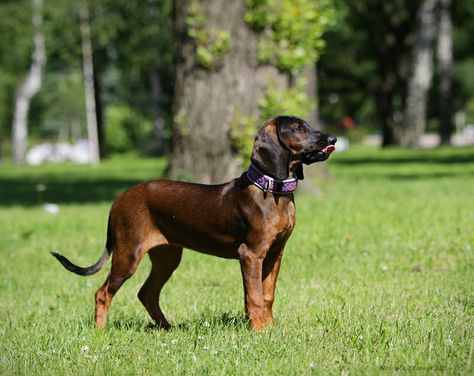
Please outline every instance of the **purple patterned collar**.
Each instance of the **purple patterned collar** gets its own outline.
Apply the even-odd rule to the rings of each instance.
[[[276,179],[264,174],[260,171],[252,164],[251,164],[247,172],[247,176],[250,181],[256,186],[265,192],[279,193],[284,194],[288,194],[293,193],[297,189],[298,181],[296,178],[292,178],[284,180]]]

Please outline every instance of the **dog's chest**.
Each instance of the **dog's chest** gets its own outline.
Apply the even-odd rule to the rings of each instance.
[[[295,225],[295,207],[292,201],[280,207],[273,213],[272,220],[268,221],[271,223],[272,231],[277,239],[285,239],[289,237]]]

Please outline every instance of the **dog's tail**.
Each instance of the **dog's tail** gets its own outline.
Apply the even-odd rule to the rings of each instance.
[[[50,252],[67,270],[72,272],[78,275],[84,276],[88,276],[97,273],[104,265],[108,259],[110,255],[110,253],[106,247],[103,252],[98,261],[94,264],[88,267],[80,267],[70,262],[67,258],[60,254],[56,252]]]

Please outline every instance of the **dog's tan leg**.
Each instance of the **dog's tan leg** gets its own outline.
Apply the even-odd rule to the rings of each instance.
[[[262,284],[262,270],[263,258],[256,255],[243,243],[239,248],[241,270],[242,272],[245,297],[245,302],[246,314],[250,321],[251,328],[256,331],[260,331],[264,329],[265,325],[264,316],[263,314],[264,306]]]
[[[109,307],[113,297],[126,280],[132,276],[136,270],[143,256],[143,252],[139,249],[142,247],[134,247],[135,251],[133,254],[127,254],[125,250],[116,249],[113,253],[112,265],[111,270],[105,282],[97,291],[95,297],[96,304],[95,313],[95,320],[96,326],[100,331],[105,327],[107,320],[107,315]]]
[[[263,263],[263,287],[264,309],[264,318],[266,325],[271,326],[273,325],[273,319],[272,308],[274,300],[276,282],[280,268],[282,253],[281,251],[279,252],[269,253],[265,259]]]
[[[178,246],[168,245],[164,245],[148,251],[152,262],[152,268],[148,278],[138,293],[138,297],[158,326],[165,329],[169,329],[170,325],[166,319],[159,305],[159,295],[164,285],[169,279],[174,271],[178,266],[181,260],[182,252],[182,248]]]

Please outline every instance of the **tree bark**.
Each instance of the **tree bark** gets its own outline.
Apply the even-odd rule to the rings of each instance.
[[[84,83],[85,93],[87,129],[87,130],[90,147],[90,160],[92,164],[97,164],[100,162],[100,158],[98,134],[94,80],[93,55],[90,31],[89,11],[88,10],[87,5],[81,5],[79,9],[83,62]]]
[[[242,166],[241,156],[232,148],[230,124],[239,116],[258,116],[259,103],[269,83],[285,89],[289,83],[287,75],[279,73],[275,66],[258,66],[258,34],[249,28],[244,20],[246,11],[245,0],[238,0],[226,2],[219,0],[175,0],[176,53],[175,90],[173,107],[174,119],[174,133],[173,148],[167,173],[172,178],[191,180],[203,183],[217,183],[226,181],[241,174]],[[199,67],[196,60],[196,41],[188,36],[186,22],[191,4],[198,7],[206,19],[205,26],[209,34],[223,29],[231,34],[231,46],[229,51],[209,69]]]
[[[32,21],[34,33],[33,36],[33,46],[32,61],[28,75],[21,83],[16,92],[12,126],[12,134],[13,160],[16,165],[24,164],[27,145],[28,133],[28,116],[31,100],[41,88],[43,69],[46,63],[45,45],[43,31],[43,19],[42,14],[43,0],[32,0],[33,6],[33,12]]]
[[[432,54],[433,56],[433,42],[436,32],[436,10],[437,0],[424,0],[418,12],[418,25],[415,43],[412,54],[411,72],[408,82],[408,86],[407,97],[405,102],[404,119],[401,137],[401,145],[405,147],[414,147],[418,146],[420,136],[424,133],[426,126],[427,95],[431,82],[433,71]]]
[[[453,44],[452,25],[451,12],[452,0],[439,0],[439,17],[438,40],[437,53],[439,76],[439,93],[440,125],[439,132],[441,145],[446,145],[450,144],[453,127],[453,111],[452,98],[453,76]]]
[[[380,89],[375,97],[375,101],[378,115],[383,125],[382,128],[382,147],[386,147],[398,145],[400,144],[400,131],[399,127],[394,120],[394,116],[393,93],[388,91],[384,89]]]

